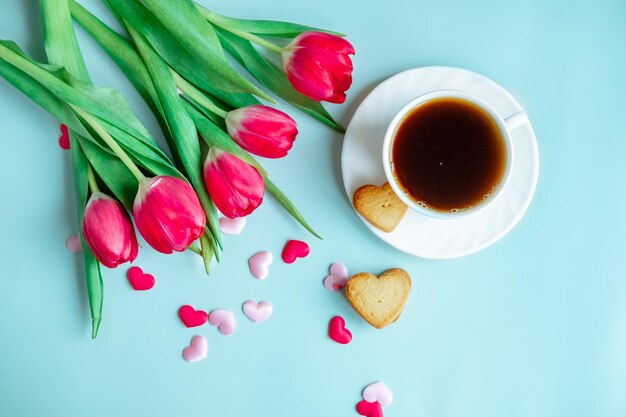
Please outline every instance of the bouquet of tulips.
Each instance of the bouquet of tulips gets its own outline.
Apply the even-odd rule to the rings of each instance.
[[[290,200],[282,193],[253,155],[269,158],[286,157],[298,133],[295,121],[284,112],[260,103],[259,98],[275,103],[266,89],[337,131],[343,131],[319,102],[343,103],[351,83],[353,46],[339,34],[297,24],[276,21],[244,20],[223,16],[186,0],[104,0],[127,33],[119,34],[73,0],[40,0],[48,64],[33,61],[13,42],[0,40],[0,75],[49,112],[68,129],[70,144],[92,322],[92,338],[96,337],[102,316],[103,288],[100,264],[113,268],[135,259],[139,250],[134,226],[149,245],[163,254],[192,250],[203,258],[207,274],[214,257],[218,262],[222,246],[217,211],[230,218],[249,215],[262,203],[266,189],[306,230],[318,236]],[[165,154],[119,92],[92,84],[80,51],[71,18],[84,27],[121,68],[157,116],[173,158]],[[279,54],[282,68],[260,53],[257,46]],[[264,89],[236,70],[229,62],[229,57],[237,61]]]

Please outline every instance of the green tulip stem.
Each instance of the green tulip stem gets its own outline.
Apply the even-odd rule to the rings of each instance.
[[[191,244],[187,249],[196,254],[202,256],[202,252],[200,248],[198,248],[195,244]]]
[[[129,170],[133,175],[140,182],[146,178],[137,166],[115,140],[98,121],[96,118],[76,106],[70,105],[75,112],[88,124],[92,127],[94,131],[98,134],[120,160]]]
[[[90,189],[92,194],[100,191],[98,186],[97,183],[91,164],[87,164],[87,175],[89,187]]]
[[[204,107],[209,111],[223,118],[227,117],[228,112],[222,109],[218,106],[212,101],[204,94],[186,80],[175,71],[171,70],[173,76],[176,84],[178,88],[195,101]]]
[[[282,54],[283,48],[261,37],[226,24],[219,19],[217,19],[213,13],[205,9],[201,9],[201,12],[206,19],[213,24],[220,27],[225,30],[239,37],[247,40],[261,46],[266,48],[280,55]]]

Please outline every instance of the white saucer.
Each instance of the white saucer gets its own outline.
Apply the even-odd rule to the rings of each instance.
[[[486,248],[506,235],[519,221],[530,204],[536,188],[539,170],[538,148],[534,132],[527,117],[521,117],[511,131],[513,146],[513,164],[509,179],[500,193],[489,205],[478,211],[455,219],[436,219],[409,210],[395,230],[390,233],[383,232],[361,218],[367,227],[380,238],[401,251],[423,258],[438,259],[450,259],[470,254]],[[467,70],[449,67],[423,67],[402,72],[381,83],[361,103],[347,128],[342,149],[342,172],[345,189],[351,202],[355,189],[365,184],[381,185],[386,182],[382,161],[382,144],[386,129],[393,117],[404,105],[417,96],[434,90],[447,89],[458,90],[469,93],[487,102],[505,119],[523,110],[514,97],[502,87],[486,77]]]

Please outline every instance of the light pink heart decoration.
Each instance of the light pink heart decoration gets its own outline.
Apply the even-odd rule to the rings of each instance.
[[[387,386],[384,382],[378,380],[378,382],[371,384],[365,388],[363,392],[363,396],[364,400],[372,403],[377,402],[384,406],[390,405],[393,400],[393,395],[391,390]]]
[[[273,307],[271,303],[266,301],[256,302],[251,300],[247,300],[243,305],[243,309],[244,315],[254,323],[259,323],[264,321],[270,317],[273,311]]]
[[[347,267],[341,263],[336,262],[331,265],[330,270],[330,275],[324,279],[324,285],[328,290],[333,291],[339,291],[343,289],[347,282],[349,278]]]
[[[191,344],[183,350],[183,354],[182,355],[184,360],[190,362],[195,362],[203,360],[207,357],[208,349],[208,343],[205,337],[201,335],[195,335],[191,340]]]
[[[229,335],[235,332],[236,324],[234,316],[232,312],[228,310],[213,310],[209,315],[208,320],[211,325],[217,327],[221,334],[225,335]]]
[[[233,235],[239,235],[242,231],[246,223],[246,217],[239,217],[233,218],[223,217],[219,219],[219,223],[220,229],[223,233]]]
[[[68,237],[66,241],[66,246],[71,252],[76,253],[80,253],[83,251],[82,244],[81,240],[79,235],[75,234]]]
[[[266,251],[261,251],[252,256],[248,261],[250,270],[252,275],[256,278],[262,280],[266,278],[269,274],[269,266],[273,261],[273,256],[270,252]]]

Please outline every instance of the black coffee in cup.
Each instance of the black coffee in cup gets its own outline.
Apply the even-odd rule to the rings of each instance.
[[[398,183],[411,199],[420,205],[437,212],[447,213],[461,211],[473,208],[490,196],[504,178],[507,166],[507,146],[500,127],[490,114],[475,103],[456,97],[440,97],[421,103],[404,116],[395,131],[391,152],[393,173]]]

